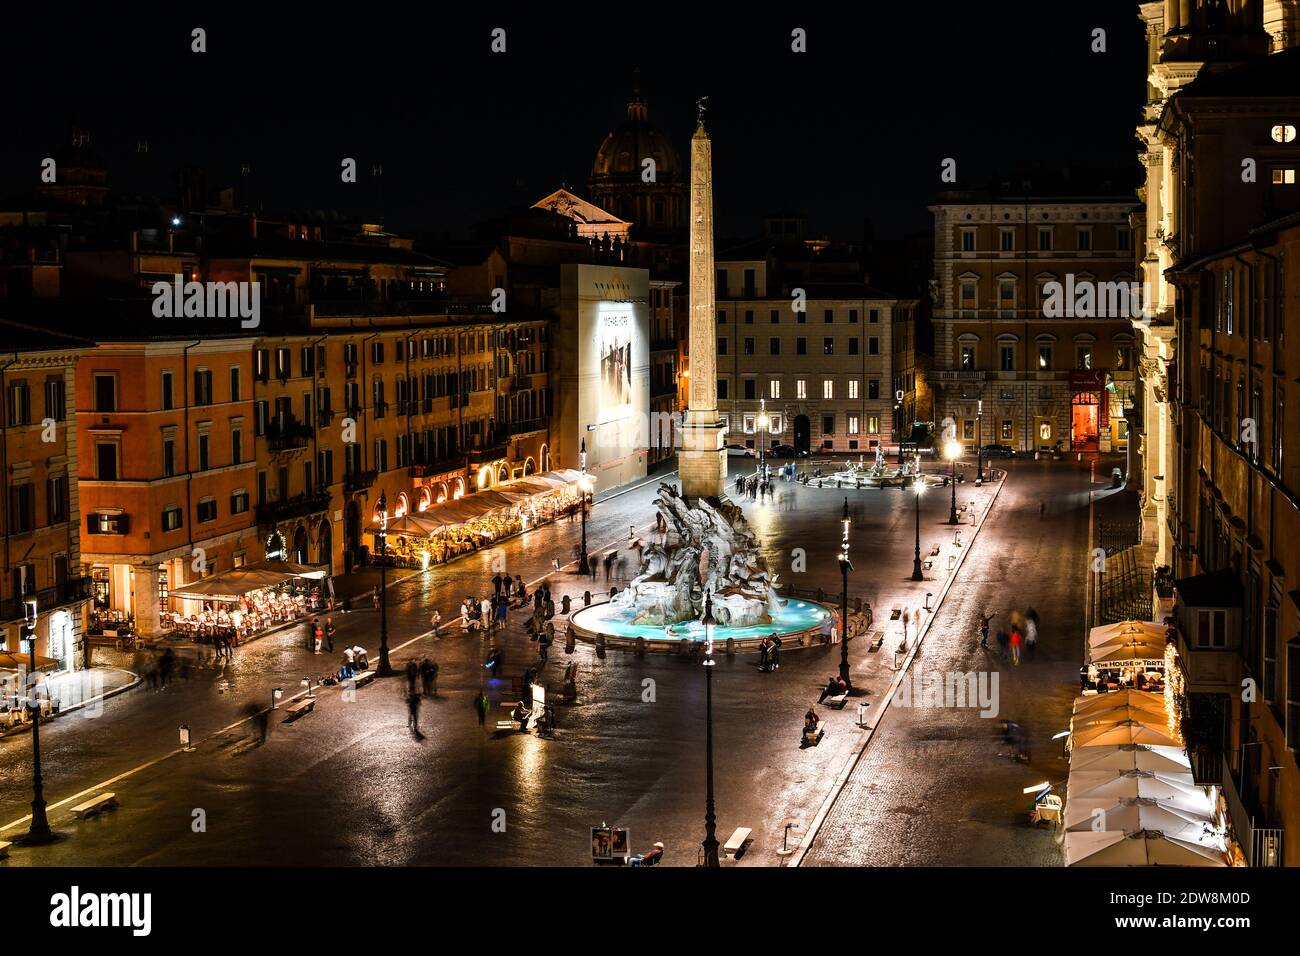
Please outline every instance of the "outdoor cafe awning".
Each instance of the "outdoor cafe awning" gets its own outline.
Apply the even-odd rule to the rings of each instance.
[[[1070,800],[1093,798],[1135,799],[1139,798],[1172,801],[1190,812],[1201,812],[1213,816],[1214,805],[1203,789],[1196,785],[1192,774],[1188,771],[1169,773],[1134,770],[1120,771],[1098,770],[1071,770],[1067,783],[1067,792]]]
[[[1226,865],[1226,853],[1221,848],[1221,839],[1185,840],[1158,831],[1145,829],[1129,835],[1121,831],[1083,832],[1067,832],[1065,836],[1065,857],[1067,866],[1107,867],[1128,866],[1188,866],[1213,867]]]
[[[1128,621],[1094,628],[1090,632],[1088,644],[1088,661],[1095,664],[1110,663],[1134,663],[1138,661],[1164,661],[1167,642],[1166,628],[1152,622]]]
[[[31,655],[17,652],[0,651],[0,670],[19,671],[28,672],[31,668]],[[36,669],[40,671],[57,670],[60,662],[52,658],[42,656],[38,654],[36,658]]]
[[[1181,748],[1161,746],[1118,745],[1109,747],[1088,747],[1071,752],[1070,771],[1107,770],[1116,771],[1139,770],[1175,774],[1192,772],[1190,758]]]
[[[1082,697],[1077,700],[1071,722],[1071,730],[1078,731],[1085,727],[1114,723],[1132,719],[1160,727],[1168,723],[1168,713],[1163,696],[1140,691],[1119,691],[1093,697]]]
[[[171,597],[194,600],[209,600],[234,603],[250,592],[279,585],[300,576],[283,571],[261,570],[251,570],[247,568],[237,568],[230,571],[203,578],[171,591]]]
[[[1182,743],[1169,736],[1167,727],[1163,728],[1152,724],[1130,719],[1110,724],[1103,724],[1085,727],[1071,734],[1071,748],[1133,744],[1153,746],[1168,746],[1181,747]]]

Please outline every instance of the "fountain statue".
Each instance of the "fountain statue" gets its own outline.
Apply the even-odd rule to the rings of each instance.
[[[644,550],[639,571],[627,587],[609,603],[629,615],[634,624],[666,626],[696,619],[702,613],[704,592],[711,593],[714,615],[721,624],[740,628],[771,623],[782,604],[775,591],[778,576],[769,571],[739,506],[723,499],[701,500],[692,508],[672,485],[660,484],[657,503],[670,532]]]

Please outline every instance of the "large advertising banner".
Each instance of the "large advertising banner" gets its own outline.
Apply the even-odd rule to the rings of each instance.
[[[645,477],[649,398],[649,275],[644,269],[586,264],[562,266],[561,345],[557,352],[556,401],[560,422],[554,442],[560,459],[567,467],[577,467],[580,443],[586,441],[588,468],[603,489]]]
[[[600,408],[599,421],[604,422],[625,416],[632,406],[633,386],[633,322],[630,306],[617,303],[600,303],[598,307],[597,328],[597,352],[599,356]]]

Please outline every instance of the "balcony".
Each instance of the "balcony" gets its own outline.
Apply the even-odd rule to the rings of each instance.
[[[971,381],[984,381],[988,372],[981,370],[931,370],[929,375],[933,380],[958,382]]]
[[[458,456],[446,458],[434,462],[413,464],[408,467],[408,475],[413,478],[420,479],[432,477],[452,471],[464,469],[465,459]]]
[[[278,501],[257,505],[256,515],[259,526],[272,526],[281,522],[322,513],[328,510],[331,498],[328,490],[314,493],[299,495]]]
[[[479,463],[504,458],[508,455],[509,443],[501,442],[487,447],[470,449],[469,454],[470,463]]]
[[[547,427],[547,418],[535,418],[533,419],[518,420],[507,423],[506,428],[509,435],[514,436],[525,433],[543,430]]]
[[[1222,762],[1221,779],[1215,782],[1220,784],[1228,807],[1228,814],[1236,839],[1249,867],[1283,867],[1283,828],[1256,826],[1256,815],[1247,810],[1236,781],[1226,763]]]
[[[344,487],[346,492],[351,492],[371,488],[377,479],[378,473],[375,469],[366,471],[347,473],[344,477]]]
[[[19,597],[9,598],[0,603],[0,621],[15,621],[23,619],[25,613],[24,602],[34,599],[37,601],[38,613],[50,611],[66,605],[89,599],[92,594],[91,578],[87,575],[67,579],[61,584]]]
[[[314,429],[291,418],[282,421],[274,420],[267,425],[266,437],[271,451],[282,451],[306,448],[313,436]]]

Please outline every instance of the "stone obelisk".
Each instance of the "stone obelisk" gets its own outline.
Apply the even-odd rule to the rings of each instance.
[[[723,497],[726,472],[724,432],[717,405],[714,236],[713,231],[711,142],[704,126],[704,106],[701,100],[697,128],[691,140],[690,226],[689,249],[689,398],[678,459],[683,496],[693,505],[699,498]]]

